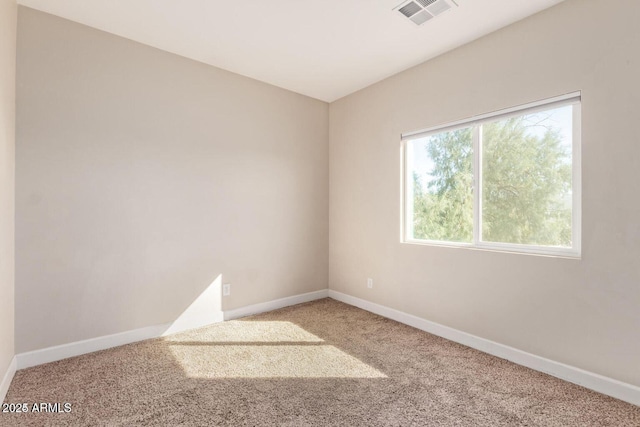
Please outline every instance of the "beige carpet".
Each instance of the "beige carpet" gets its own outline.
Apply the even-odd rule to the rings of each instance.
[[[330,299],[317,301],[158,339],[138,343],[19,371],[8,392],[6,403],[20,403],[49,402],[71,403],[71,413],[0,414],[0,425],[60,426],[65,425],[93,426],[176,425],[199,426],[231,425],[236,426],[299,426],[310,425],[335,426],[640,426],[640,408],[445,340]]]

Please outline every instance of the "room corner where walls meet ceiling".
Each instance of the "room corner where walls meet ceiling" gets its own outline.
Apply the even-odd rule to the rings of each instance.
[[[301,7],[288,0],[229,2],[213,2],[206,0],[192,0],[177,2],[166,0],[141,0],[134,2],[114,2],[110,0],[18,0],[19,4],[77,22],[151,46],[327,102],[333,101],[519,20],[559,3],[564,0],[542,0],[523,2],[508,0],[454,0],[416,0],[426,5],[421,10],[431,11],[438,19],[430,19],[428,25],[416,26],[401,15],[396,9],[405,3],[397,0],[367,0],[310,2]],[[435,13],[445,4],[452,7],[445,13]]]

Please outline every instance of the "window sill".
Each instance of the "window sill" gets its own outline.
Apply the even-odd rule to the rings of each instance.
[[[547,257],[568,259],[575,260],[581,260],[581,256],[580,252],[569,248],[554,248],[512,244],[506,244],[484,243],[479,244],[458,242],[448,242],[413,239],[405,239],[400,243],[422,246],[442,247],[453,249],[464,249],[480,251],[503,253],[521,255],[525,255]]]

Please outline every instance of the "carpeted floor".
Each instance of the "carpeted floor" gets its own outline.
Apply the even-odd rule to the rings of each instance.
[[[65,425],[94,426],[175,425],[198,426],[230,425],[235,426],[529,426],[640,426],[640,408],[477,351],[330,299],[325,299],[233,321],[226,322],[160,339],[146,341],[18,371],[7,394],[6,403],[28,403],[30,412],[34,402],[71,403],[71,413],[44,413],[0,414],[0,426],[58,426]]]

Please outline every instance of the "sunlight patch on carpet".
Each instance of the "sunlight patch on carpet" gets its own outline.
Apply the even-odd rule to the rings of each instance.
[[[239,342],[324,342],[324,340],[311,333],[291,322],[283,321],[251,321],[235,320],[212,325],[203,329],[198,329],[166,337],[165,340],[172,343],[200,341],[204,343]]]
[[[281,321],[248,321],[236,320],[201,329],[173,335],[164,339],[171,352],[188,377],[197,378],[386,378],[385,374],[335,347],[324,343],[322,339],[291,322]]]
[[[256,345],[218,345],[214,343],[204,343],[200,345],[172,343],[169,348],[187,376],[194,378],[386,378],[386,375],[331,345],[271,345],[267,343]]]

